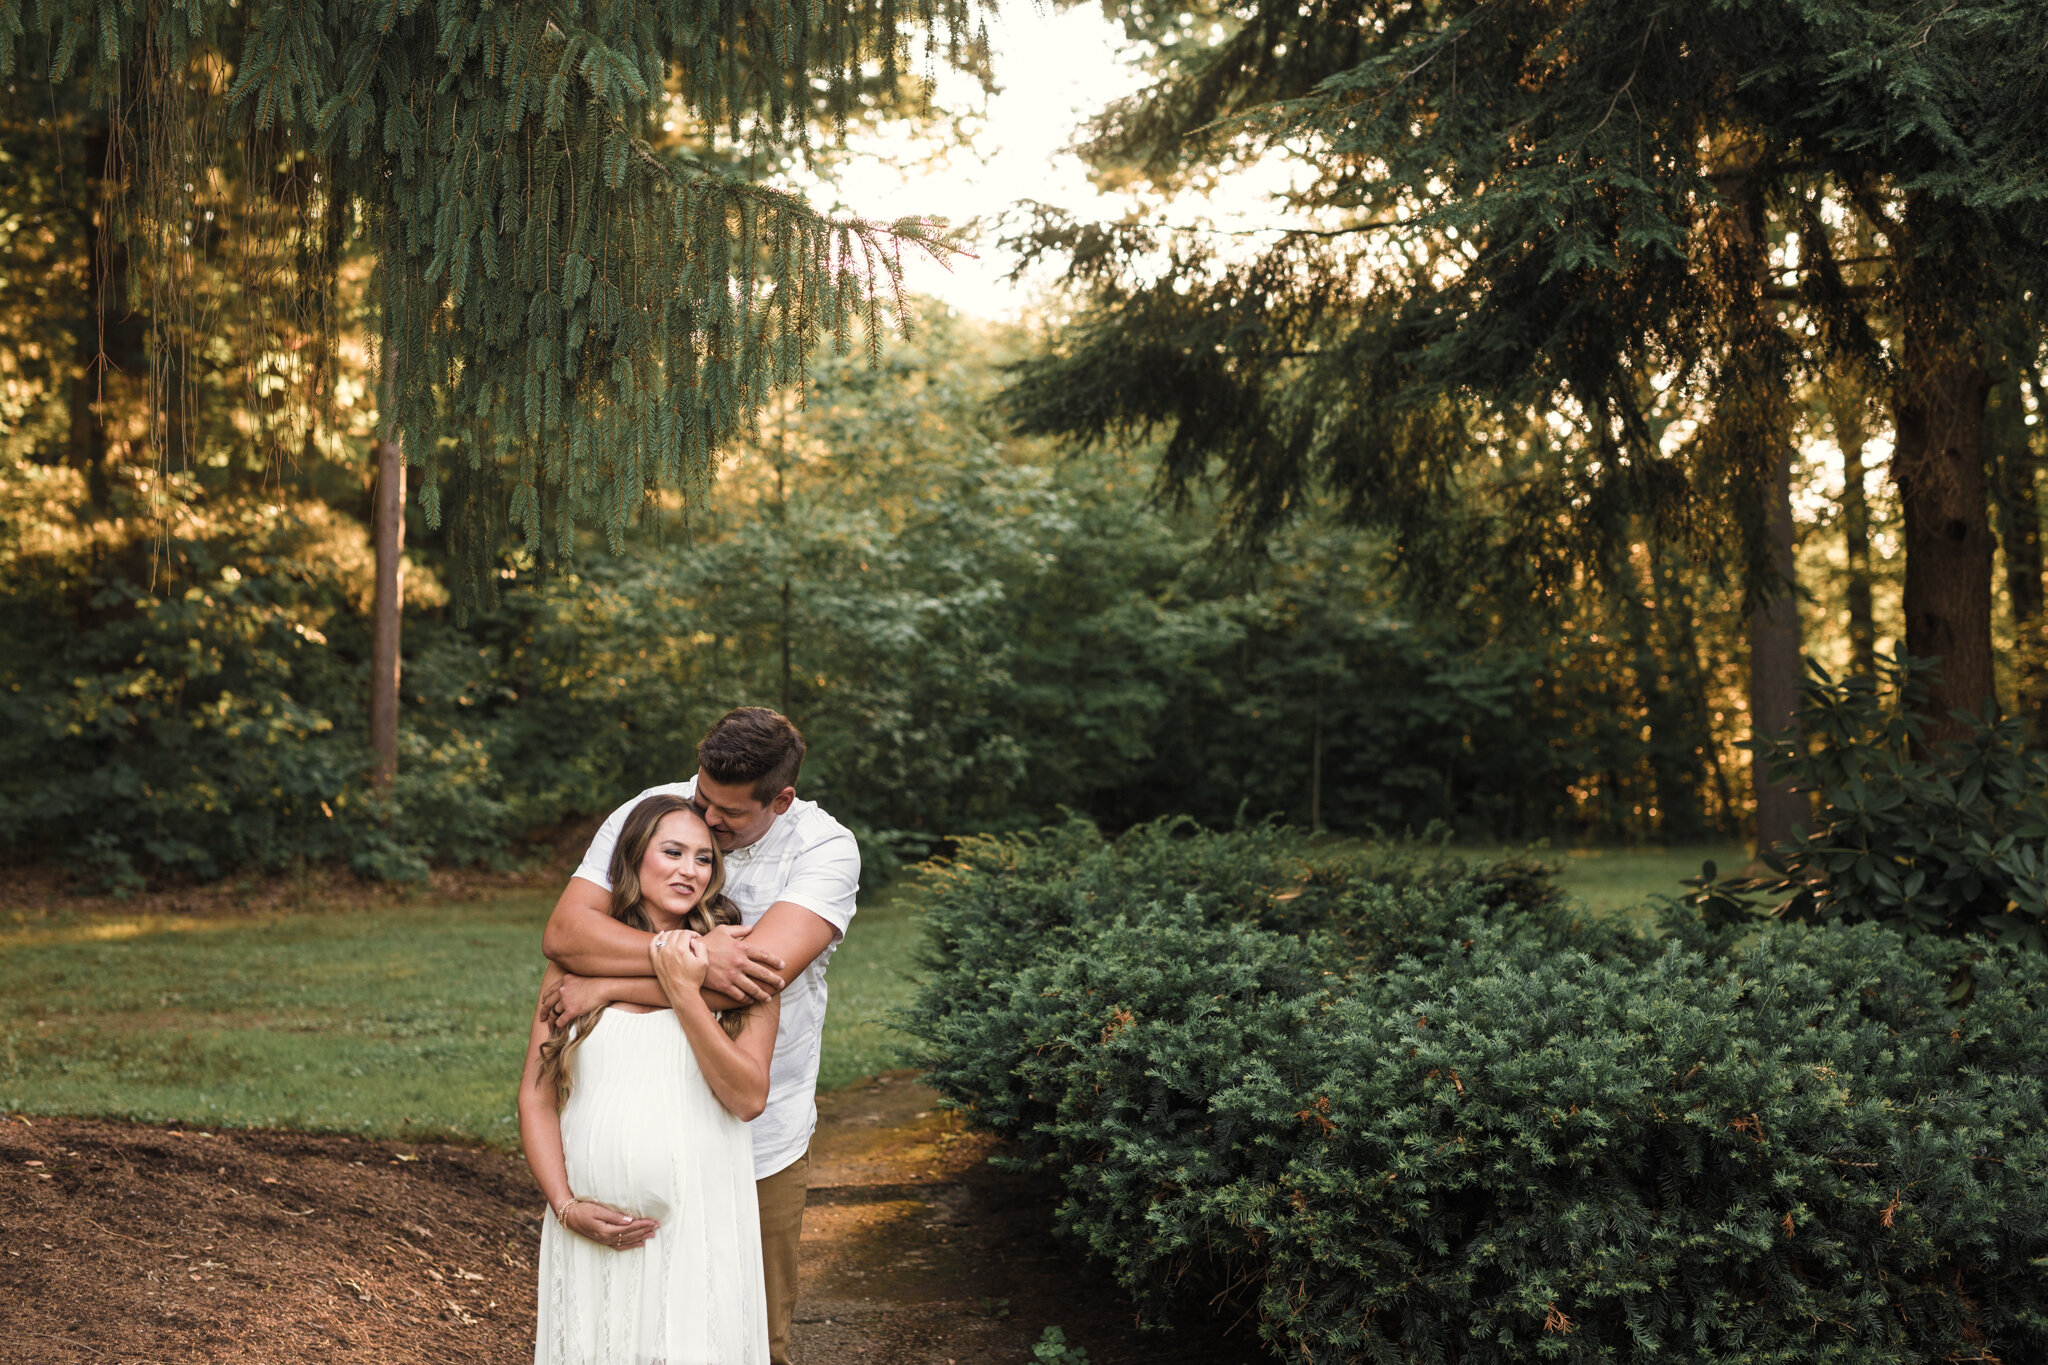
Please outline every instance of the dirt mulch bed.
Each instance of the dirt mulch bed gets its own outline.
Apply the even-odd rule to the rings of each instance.
[[[529,1362],[532,1357],[536,1251],[542,1204],[518,1158],[475,1149],[269,1132],[215,1132],[80,1120],[3,1118],[0,1127],[0,1352],[9,1365],[357,1362]],[[1261,1358],[1247,1334],[1142,1334],[1121,1297],[1049,1236],[1047,1190],[987,1164],[990,1141],[937,1109],[934,1094],[904,1074],[822,1096],[803,1249],[803,1292],[792,1337],[797,1365],[1024,1365],[1046,1326],[1056,1324],[1099,1365],[1247,1365]]]
[[[538,1199],[522,1166],[494,1152],[270,1132],[216,1133],[79,1120],[13,1119],[0,1132],[0,1335],[12,1362],[506,1361],[531,1358]]]

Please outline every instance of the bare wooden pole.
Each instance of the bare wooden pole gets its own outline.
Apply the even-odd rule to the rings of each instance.
[[[370,739],[375,758],[373,776],[378,785],[388,785],[396,775],[402,596],[402,557],[404,522],[405,471],[400,434],[394,431],[376,446],[377,473],[374,497],[373,537],[376,557],[373,621]]]
[[[782,532],[782,545],[786,563],[789,552],[786,475],[791,460],[789,422],[791,398],[785,395],[777,411],[777,451],[775,466],[777,523]],[[791,629],[792,587],[790,579],[785,575],[780,588],[780,652],[781,656],[780,709],[786,717],[792,710],[792,677],[793,663]]]

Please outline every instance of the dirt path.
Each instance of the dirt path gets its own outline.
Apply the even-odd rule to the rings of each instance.
[[[822,1097],[804,1239],[803,1297],[794,1334],[797,1365],[966,1365],[970,1362],[1028,1362],[1046,1326],[1059,1325],[1071,1346],[1085,1347],[1095,1365],[1240,1365],[1263,1360],[1250,1341],[1219,1341],[1215,1335],[1139,1333],[1122,1296],[1049,1234],[1050,1193],[1035,1182],[994,1169],[985,1161],[993,1141],[936,1108],[936,1095],[908,1075],[898,1073]]]
[[[539,1200],[519,1159],[472,1149],[269,1132],[216,1132],[89,1121],[3,1118],[0,1131],[0,1360],[9,1365],[129,1365],[472,1362],[530,1362]],[[989,1141],[936,1109],[933,1094],[902,1074],[821,1097],[794,1348],[799,1365],[1025,1365],[1046,1325],[1057,1325],[1099,1365],[1247,1365],[1258,1358],[1248,1342],[1137,1333],[1120,1298],[1048,1235],[1045,1191],[986,1164]]]

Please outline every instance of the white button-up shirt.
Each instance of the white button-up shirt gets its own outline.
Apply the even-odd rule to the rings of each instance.
[[[834,930],[832,942],[784,989],[766,1108],[752,1123],[757,1180],[786,1169],[805,1154],[817,1120],[815,1097],[827,1000],[826,969],[855,913],[861,863],[854,835],[814,803],[797,798],[758,841],[725,854],[725,892],[738,907],[744,924],[753,925],[779,900],[797,903],[828,922]],[[695,779],[648,788],[614,811],[600,827],[575,875],[610,891],[609,866],[620,830],[633,807],[651,795],[693,796]]]

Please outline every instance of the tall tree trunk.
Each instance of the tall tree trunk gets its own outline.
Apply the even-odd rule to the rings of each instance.
[[[1789,381],[1800,353],[1763,297],[1770,270],[1766,246],[1768,217],[1764,196],[1754,184],[1738,176],[1727,182],[1728,208],[1717,216],[1725,256],[1717,273],[1728,290],[1725,350],[1711,433],[1739,494],[1746,545],[1743,581],[1750,650],[1749,703],[1752,737],[1759,740],[1778,737],[1796,729],[1801,646],[1793,519],[1790,502],[1793,414]],[[1754,754],[1751,763],[1757,850],[1760,855],[1810,821],[1808,798],[1770,780],[1768,762]]]
[[[2032,664],[2027,675],[2028,695],[2026,699],[2035,743],[2048,740],[2048,601],[2043,601],[2038,609],[2027,644],[2031,651]],[[2042,369],[2030,362],[2020,371],[2024,388],[2038,417],[2036,424],[2025,429],[2028,451],[2034,456],[2037,467],[2044,453],[2039,443],[2044,424],[2048,424],[2048,386],[2044,386]],[[2039,524],[2035,523],[2038,544]]]
[[[2009,366],[2003,368],[1986,404],[1985,437],[2008,598],[2011,608],[2019,693],[2014,705],[2032,715],[2042,699],[2043,545],[2037,490],[2037,459],[2029,438],[2020,370]]]
[[[1837,384],[1829,396],[1837,442],[1843,457],[1843,488],[1840,505],[1846,555],[1846,600],[1852,673],[1869,677],[1876,672],[1876,637],[1870,552],[1870,516],[1866,491],[1864,453],[1868,438],[1868,424],[1861,392]]]
[[[1992,666],[1990,581],[1995,553],[1986,510],[1986,484],[1979,443],[1987,384],[1983,369],[1971,360],[1948,355],[1930,358],[1908,333],[1907,374],[1898,412],[1898,482],[1904,516],[1906,650],[1917,658],[1939,660],[1940,668],[1926,699],[1927,741],[1935,744],[1966,737],[1970,725],[1949,715],[1957,707],[1974,713],[1995,700]]]
[[[375,755],[374,780],[387,787],[396,775],[400,666],[405,473],[400,434],[394,431],[376,447],[377,465],[373,523],[376,569],[373,617],[372,676],[370,716],[371,747]],[[392,393],[387,380],[386,394]]]
[[[110,220],[120,199],[122,175],[119,146],[104,118],[84,138],[84,197],[76,203],[85,251],[85,301],[74,328],[74,370],[69,386],[67,462],[85,475],[88,507],[95,518],[109,512],[112,488],[107,427],[102,409],[109,366],[126,368],[140,357],[126,352],[140,347],[135,323],[126,319],[126,254]]]
[[[1941,663],[1924,703],[1927,743],[1936,745],[1968,736],[1971,726],[1949,714],[1957,708],[1974,713],[1996,703],[1991,635],[1991,580],[1995,547],[1988,519],[1982,437],[1989,383],[1973,311],[1978,290],[1947,261],[1919,245],[1931,237],[1936,207],[1922,194],[1908,196],[1906,241],[1898,254],[1903,323],[1903,363],[1893,396],[1897,445],[1894,468],[1903,510],[1905,555],[1904,607],[1907,654]]]
[[[1628,564],[1628,632],[1634,636],[1636,692],[1642,701],[1642,715],[1651,727],[1651,785],[1657,801],[1657,833],[1675,843],[1696,843],[1706,832],[1706,815],[1700,806],[1707,746],[1702,739],[1707,706],[1694,703],[1694,678],[1684,646],[1690,645],[1690,633],[1673,642],[1657,624],[1671,620],[1671,607],[1661,548],[1654,541],[1644,547],[1648,573]]]
[[[1776,737],[1796,728],[1802,647],[1796,577],[1794,527],[1790,498],[1791,445],[1780,441],[1773,463],[1764,526],[1768,539],[1769,579],[1757,589],[1750,616],[1750,708],[1753,734],[1759,738]],[[1793,836],[1795,827],[1811,824],[1810,799],[1786,783],[1772,783],[1763,757],[1752,757],[1752,777],[1755,805],[1758,854]]]
[[[1323,748],[1323,678],[1319,669],[1316,679],[1312,718],[1310,788],[1310,833],[1321,833],[1323,828],[1322,811]]]

